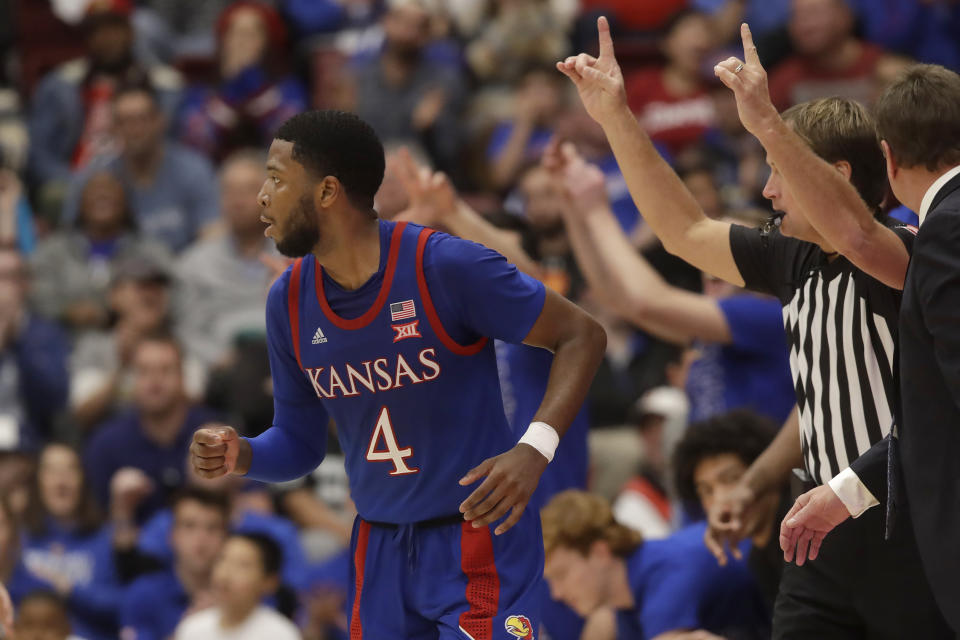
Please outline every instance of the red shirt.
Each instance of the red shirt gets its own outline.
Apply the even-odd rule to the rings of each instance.
[[[80,140],[74,150],[70,166],[75,170],[83,168],[92,158],[110,153],[115,147],[115,143],[112,133],[112,113],[111,102],[116,88],[115,83],[110,79],[102,76],[91,80],[84,90],[85,120]]]
[[[615,15],[618,21],[630,29],[643,30],[654,30],[662,27],[669,18],[687,6],[689,0],[582,0],[583,13],[592,10],[601,10],[608,11]]]
[[[769,78],[769,86],[771,98],[778,109],[783,110],[799,103],[822,97],[837,96],[854,99],[864,104],[869,104],[873,102],[877,94],[875,79],[877,64],[883,54],[881,49],[869,43],[862,43],[861,53],[857,60],[846,69],[840,70],[818,68],[811,59],[796,55],[787,59],[773,70]]]
[[[663,82],[663,70],[658,67],[637,71],[626,79],[626,87],[628,103],[651,138],[656,142],[666,146],[670,153],[677,154],[690,145],[698,142],[707,130],[715,124],[716,118],[713,102],[705,88],[701,88],[693,93],[681,96],[671,94]]]

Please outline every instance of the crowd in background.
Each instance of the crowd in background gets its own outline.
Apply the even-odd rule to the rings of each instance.
[[[553,464],[569,471],[543,490],[539,507],[562,488],[591,491],[565,494],[544,509],[545,542],[554,559],[545,637],[576,637],[593,587],[577,563],[630,562],[650,613],[636,637],[704,626],[727,638],[764,637],[780,551],[766,539],[754,540],[746,561],[720,568],[702,544],[702,516],[714,487],[735,481],[770,441],[795,404],[779,303],[715,282],[664,250],[634,205],[607,141],[553,63],[575,52],[596,50],[595,17],[610,18],[631,108],[709,217],[763,225],[771,213],[762,193],[768,170],[761,146],[739,125],[733,96],[713,78],[713,64],[736,52],[740,22],[749,21],[779,109],[820,96],[842,95],[869,105],[898,71],[914,60],[960,69],[960,3],[948,0],[255,0],[17,0],[0,7],[0,198],[0,578],[18,602],[15,638],[155,639],[212,637],[218,618],[244,622],[256,637],[346,638],[347,554],[353,511],[338,445],[332,438],[324,464],[301,482],[277,487],[238,479],[200,481],[185,468],[190,438],[199,426],[222,421],[253,437],[271,425],[273,406],[264,330],[266,291],[286,264],[263,233],[258,201],[266,149],[283,120],[307,108],[349,109],[373,125],[388,151],[387,174],[375,205],[382,218],[409,217],[457,233],[442,205],[463,206],[515,246],[537,278],[593,313],[608,332],[607,354],[577,424]],[[645,267],[633,288],[593,272],[577,250],[577,213],[607,206]],[[521,433],[537,404],[526,391],[550,358],[498,344],[505,410]],[[563,174],[544,163],[553,139],[572,144],[591,170]],[[419,166],[446,174],[445,190],[417,187]],[[914,225],[917,217],[888,195],[884,206],[892,216]],[[593,541],[605,539],[612,556],[595,558]]]

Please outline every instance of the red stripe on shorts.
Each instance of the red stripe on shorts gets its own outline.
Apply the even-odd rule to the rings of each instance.
[[[497,614],[498,608],[500,583],[494,559],[492,538],[489,526],[474,528],[470,522],[464,522],[462,526],[461,541],[461,569],[467,577],[466,598],[470,608],[459,616],[459,626],[475,640],[492,640],[492,618]]]
[[[350,625],[350,640],[362,640],[362,627],[360,613],[360,604],[364,578],[365,562],[369,537],[370,525],[367,521],[360,520],[357,542],[354,556],[355,574],[355,590]]]

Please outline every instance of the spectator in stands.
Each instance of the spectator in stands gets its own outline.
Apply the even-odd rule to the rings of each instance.
[[[101,170],[92,174],[79,195],[79,208],[75,225],[43,238],[31,261],[32,276],[31,301],[40,313],[74,330],[106,328],[110,318],[110,310],[107,299],[111,275],[119,264],[137,257],[150,258],[162,264],[172,261],[164,245],[144,239],[137,233],[135,220],[122,183],[114,174]]]
[[[709,513],[719,496],[738,489],[738,482],[746,475],[748,467],[762,454],[774,439],[777,425],[766,418],[748,410],[736,410],[690,426],[676,448],[673,459],[674,483],[679,498],[688,509]],[[759,500],[751,516],[749,539],[751,543],[748,561],[749,567],[758,583],[768,609],[772,612],[783,566],[777,535],[779,524],[790,506],[789,496],[772,492]],[[797,426],[789,424],[784,429]]]
[[[215,24],[222,11],[231,4],[232,0],[208,0],[198,3],[193,0],[146,0],[139,2],[133,20],[136,29],[137,53],[147,58],[171,61],[179,63],[213,59],[216,54]]]
[[[793,0],[789,28],[789,33],[796,53],[776,66],[769,75],[769,88],[772,101],[779,110],[814,99],[829,96],[850,98],[865,104],[872,103],[885,81],[890,79],[905,63],[884,52],[876,45],[862,41],[854,34],[855,16],[847,0]]]
[[[290,26],[301,37],[319,34],[326,34],[351,29],[360,29],[374,25],[383,8],[383,0],[282,0],[279,4]]]
[[[86,57],[68,62],[54,70],[39,84],[33,97],[29,123],[31,144],[29,164],[32,177],[38,184],[57,183],[66,184],[72,170],[84,167],[93,157],[112,150],[115,144],[112,126],[111,99],[118,86],[128,83],[147,83],[157,90],[162,111],[170,116],[179,103],[182,80],[177,72],[166,66],[143,67],[133,60],[133,32],[130,22],[131,3],[127,0],[106,0],[90,3],[84,25],[87,48]]]
[[[267,536],[256,534],[234,534],[225,542],[219,558],[213,568],[212,583],[214,606],[185,617],[176,631],[175,640],[258,640],[262,638],[281,640],[298,640],[301,636],[299,630],[286,618],[261,603],[264,598],[273,595],[279,587],[279,572],[284,552],[279,545]]]
[[[121,637],[139,640],[166,640],[172,636],[181,619],[193,612],[209,607],[214,601],[210,583],[213,567],[228,532],[229,502],[225,494],[188,486],[176,495],[172,503],[174,522],[170,537],[174,558],[173,567],[136,579],[126,590],[120,606]]]
[[[384,143],[409,142],[425,149],[436,167],[455,176],[460,172],[459,157],[463,135],[458,116],[466,94],[458,74],[447,66],[432,61],[423,54],[431,38],[432,5],[425,0],[389,0],[388,9],[382,20],[384,42],[382,52],[373,59],[359,63],[353,74],[356,113],[372,125]]]
[[[102,520],[89,491],[79,454],[67,445],[53,443],[48,445],[41,451],[30,504],[26,516],[20,564],[10,585],[15,601],[36,589],[47,589],[55,592],[66,601],[73,627],[79,635],[90,640],[108,640],[116,637],[117,621],[117,601],[120,591],[113,560],[110,530],[102,525]]]
[[[565,87],[553,69],[537,68],[526,73],[521,79],[513,96],[512,118],[499,124],[493,131],[487,149],[487,158],[490,163],[490,179],[493,186],[498,189],[510,187],[521,169],[538,161],[555,131],[556,121],[564,104]]]
[[[673,16],[684,9],[689,0],[582,0],[582,5],[585,12],[593,12],[588,15],[588,21],[592,26],[595,21],[596,12],[601,11],[607,12],[621,25],[626,29],[643,32],[654,32],[665,27]]]
[[[943,65],[956,71],[960,68],[960,42],[956,36],[960,31],[960,4],[949,0],[872,0],[849,0],[855,9],[864,38],[886,50],[908,56],[927,63]]]
[[[132,353],[133,381],[133,407],[99,428],[87,447],[85,461],[96,498],[104,508],[109,504],[111,479],[114,473],[125,467],[135,467],[144,472],[153,483],[153,492],[143,498],[137,513],[139,522],[143,522],[165,504],[174,491],[185,483],[183,462],[186,457],[193,431],[214,419],[211,411],[202,406],[192,404],[185,392],[182,349],[175,339],[166,334],[159,333],[142,338],[134,347]]]
[[[229,5],[219,17],[216,29],[218,44],[218,83],[214,86],[195,86],[186,91],[178,124],[179,135],[183,142],[218,160],[222,160],[233,151],[246,146],[268,146],[281,123],[307,107],[306,92],[296,78],[288,74],[285,61],[287,42],[286,30],[280,17],[270,5],[252,0],[243,0]]]
[[[10,503],[9,497],[4,493],[0,498],[0,584],[9,584],[19,559],[20,553],[20,533],[16,517]],[[6,491],[7,485],[4,485]]]
[[[69,223],[77,218],[85,185],[94,171],[106,169],[118,177],[129,195],[129,204],[137,228],[147,237],[164,243],[170,251],[180,251],[200,234],[208,224],[216,219],[216,179],[209,161],[200,155],[165,139],[166,119],[157,95],[146,85],[131,85],[118,88],[113,99],[113,127],[121,146],[119,152],[99,157],[90,169],[77,175],[71,185],[64,207],[63,219]]]
[[[256,198],[264,179],[265,154],[250,149],[235,153],[225,160],[220,171],[220,214],[226,233],[202,240],[185,252],[177,267],[178,291],[176,310],[178,329],[188,351],[210,367],[224,359],[236,336],[245,332],[265,333],[264,310],[267,291],[273,279],[270,271],[261,259],[264,254],[275,254],[273,243],[264,236],[265,225],[260,220],[261,210]]]
[[[480,0],[472,3],[459,2],[454,12],[456,21],[470,41],[466,49],[466,58],[471,71],[484,83],[503,84],[517,82],[529,68],[548,65],[567,51],[569,45],[567,35],[576,5],[564,0],[515,0],[507,3],[502,0]]]
[[[642,457],[637,474],[628,481],[613,502],[612,507],[616,521],[637,531],[647,540],[664,538],[670,535],[680,520],[673,507],[674,494],[670,489],[669,464],[677,443],[687,429],[689,409],[689,402],[683,390],[668,386],[662,386],[648,391],[635,403],[630,422],[635,424],[642,446]]]
[[[115,264],[108,295],[111,325],[107,330],[83,332],[78,338],[70,361],[71,373],[70,406],[74,421],[83,429],[90,429],[98,425],[113,412],[128,405],[133,395],[134,382],[132,372],[134,349],[141,339],[152,334],[170,331],[172,326],[171,299],[171,277],[168,266],[145,255],[119,261]],[[200,398],[203,394],[206,373],[202,363],[187,354],[184,360],[184,382],[188,398]]]
[[[693,525],[666,539],[643,542],[639,534],[614,521],[609,504],[602,497],[581,491],[567,491],[554,497],[542,511],[546,563],[544,574],[554,598],[564,601],[585,620],[582,638],[637,638],[667,640],[671,633],[702,630],[701,640],[719,640],[714,634],[723,634],[727,637],[763,637],[762,628],[770,625],[751,576],[743,563],[734,562],[720,568],[703,544],[704,525]]]
[[[235,533],[265,535],[284,550],[284,556],[280,571],[283,583],[296,589],[306,588],[308,579],[308,566],[304,550],[299,538],[299,532],[292,522],[274,513],[272,496],[266,485],[236,477],[225,478],[219,481],[202,480],[188,469],[188,482],[198,486],[225,491],[231,496],[230,527]],[[170,545],[170,535],[174,520],[172,510],[164,509],[155,514],[140,530],[137,548],[142,553],[169,565],[173,562],[173,551]]]
[[[61,597],[50,591],[36,591],[22,599],[17,614],[13,638],[17,640],[87,640],[71,634],[71,625],[66,604]]]
[[[69,382],[67,370],[68,345],[65,337],[57,326],[29,312],[26,302],[28,278],[24,261],[19,251],[11,246],[0,247],[0,438],[6,450],[36,449],[42,442],[38,438],[51,436],[56,416],[66,405]]]
[[[630,107],[655,143],[675,155],[697,142],[716,121],[714,108],[702,70],[704,60],[716,45],[712,22],[708,14],[686,9],[672,17],[664,30],[661,46],[666,61],[665,65],[643,69],[627,76],[626,81],[627,96]]]
[[[36,242],[36,232],[34,226],[33,213],[24,190],[24,186],[16,172],[8,168],[3,168],[4,160],[4,151],[0,141],[0,243],[14,245],[25,255],[29,255],[33,252]]]
[[[607,305],[636,326],[665,341],[683,346],[694,345],[702,354],[691,370],[688,382],[692,420],[700,420],[741,406],[754,409],[780,422],[786,419],[795,403],[793,380],[790,373],[786,340],[783,330],[781,305],[777,299],[745,292],[731,285],[704,277],[704,293],[695,293],[669,284],[631,245],[610,209],[606,195],[604,177],[599,168],[585,163],[569,145],[560,148],[554,144],[546,158],[566,196],[565,218],[577,257],[595,291],[602,292]],[[700,189],[698,203],[720,213],[715,191]]]

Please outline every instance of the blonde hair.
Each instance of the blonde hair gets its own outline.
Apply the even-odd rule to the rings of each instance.
[[[588,554],[591,547],[597,541],[605,541],[616,556],[625,557],[633,553],[642,542],[642,537],[639,533],[616,522],[609,504],[603,497],[583,491],[569,490],[556,494],[541,511],[545,551],[547,555],[559,547],[572,549],[584,555]]]
[[[845,161],[852,167],[850,181],[868,206],[874,210],[882,203],[887,191],[887,182],[885,162],[877,139],[874,119],[863,105],[851,99],[836,97],[829,97],[797,104],[783,112],[782,117],[819,157],[830,163]]]

